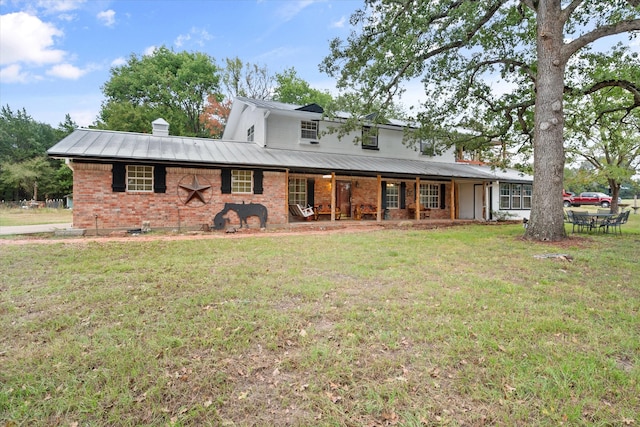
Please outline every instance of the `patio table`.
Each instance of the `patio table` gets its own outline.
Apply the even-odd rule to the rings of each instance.
[[[574,223],[576,221],[581,222],[580,217],[584,218],[588,218],[589,222],[588,231],[599,228],[605,225],[607,220],[612,217],[614,217],[618,214],[608,213],[602,213],[580,212],[573,212]],[[585,227],[585,223],[579,223],[579,232]]]

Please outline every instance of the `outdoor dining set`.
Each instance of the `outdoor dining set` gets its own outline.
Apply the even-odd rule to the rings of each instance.
[[[630,209],[619,213],[612,213],[607,209],[599,209],[595,212],[569,210],[565,212],[566,218],[566,222],[572,224],[572,232],[599,232],[608,233],[610,232],[622,234],[622,227],[628,220]]]

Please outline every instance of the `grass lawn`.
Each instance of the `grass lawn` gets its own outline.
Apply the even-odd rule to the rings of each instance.
[[[12,226],[61,223],[72,223],[72,211],[68,209],[37,208],[39,209],[0,209],[0,226]]]
[[[0,245],[0,425],[58,426],[67,425],[285,426],[592,425],[611,426],[640,425],[640,215],[632,215],[621,236],[575,234],[562,244],[541,244],[522,241],[522,225],[474,225],[432,230],[390,230],[345,234],[231,236],[213,239],[67,243]],[[569,257],[535,257],[563,253]]]

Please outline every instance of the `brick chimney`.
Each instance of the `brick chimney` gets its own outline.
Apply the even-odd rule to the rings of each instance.
[[[169,134],[169,123],[164,120],[165,119],[159,118],[152,122],[152,134],[155,136],[168,136]]]

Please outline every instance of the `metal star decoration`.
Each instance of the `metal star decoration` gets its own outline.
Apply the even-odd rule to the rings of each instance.
[[[203,204],[207,204],[204,197],[204,193],[207,189],[211,188],[211,185],[201,185],[198,180],[196,175],[194,175],[191,185],[185,184],[179,184],[180,188],[184,189],[189,193],[184,203],[187,204],[193,199],[196,198],[200,200]]]

